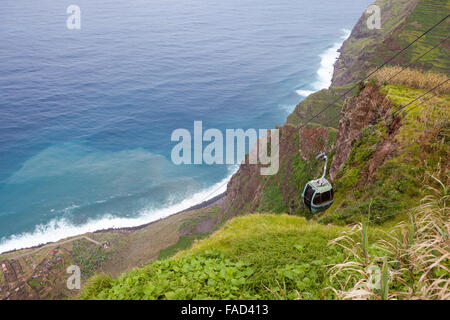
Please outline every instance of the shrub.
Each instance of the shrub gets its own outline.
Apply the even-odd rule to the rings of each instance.
[[[127,274],[124,274],[115,280],[99,278],[84,292],[82,299],[144,299],[148,300],[167,299],[183,300],[188,299],[248,299],[252,297],[245,288],[246,278],[251,275],[254,271],[249,265],[241,262],[235,263],[225,258],[223,254],[217,251],[209,251],[195,255],[189,254],[177,259],[167,259],[157,261],[141,269],[136,269]]]

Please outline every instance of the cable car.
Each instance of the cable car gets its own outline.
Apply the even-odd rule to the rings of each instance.
[[[312,213],[316,213],[321,212],[326,210],[333,204],[334,200],[334,191],[331,183],[325,178],[327,166],[327,157],[325,153],[320,153],[315,159],[322,159],[325,161],[324,170],[321,178],[314,180],[308,182],[305,186],[301,197],[304,204]]]

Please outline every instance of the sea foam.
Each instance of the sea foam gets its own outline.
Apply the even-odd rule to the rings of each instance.
[[[32,247],[38,245],[56,241],[82,234],[110,228],[121,228],[134,227],[156,221],[192,207],[210,199],[226,191],[227,183],[239,167],[235,166],[229,170],[229,176],[209,188],[204,189],[181,201],[172,204],[168,204],[166,208],[158,209],[149,209],[143,210],[134,218],[116,217],[112,215],[104,215],[100,218],[96,219],[91,219],[81,225],[77,225],[65,218],[56,218],[47,223],[36,226],[32,232],[25,232],[0,239],[0,253],[8,251]],[[302,89],[296,90],[297,94],[304,97],[319,90],[329,87],[331,83],[334,64],[339,56],[338,50],[350,34],[350,30],[343,30],[344,35],[341,39],[342,41],[336,43],[320,55],[321,61],[320,66],[317,72],[317,80],[312,84],[311,89]],[[22,179],[22,176],[16,175],[14,179]]]
[[[295,91],[300,96],[304,97],[308,96],[313,93],[323,89],[329,88],[331,84],[334,70],[334,65],[338,58],[340,54],[339,50],[344,42],[351,34],[351,30],[343,29],[342,32],[344,33],[339,42],[334,43],[332,47],[329,48],[320,55],[321,60],[319,68],[317,72],[317,79],[312,85],[312,89],[301,89]]]
[[[300,90],[296,90],[296,92],[299,96],[306,97],[315,92],[317,91],[311,90],[304,90],[298,89]]]
[[[169,216],[211,199],[221,194],[226,191],[227,183],[238,169],[237,165],[230,168],[228,177],[217,183],[211,187],[200,191],[194,194],[190,197],[180,202],[167,206],[166,208],[153,210],[143,210],[136,218],[120,218],[110,215],[106,215],[99,219],[94,220],[90,220],[86,223],[78,226],[64,218],[53,219],[48,224],[36,226],[34,231],[10,236],[1,240],[0,245],[0,253],[31,247],[51,242],[59,241],[59,240],[90,232],[113,228],[123,228],[134,227],[153,222]]]

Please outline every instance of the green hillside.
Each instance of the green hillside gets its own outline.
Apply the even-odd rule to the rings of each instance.
[[[354,85],[348,85],[341,87],[332,87],[329,89],[324,89],[312,94],[299,103],[291,114],[287,118],[286,124],[290,124],[295,126],[303,124],[310,120],[312,116],[318,113],[325,108],[328,107],[327,111],[321,114],[311,121],[312,124],[317,124],[329,127],[337,128],[339,123],[339,115],[345,99],[336,100],[342,95],[350,89]],[[333,106],[329,107],[331,103]],[[354,92],[356,92],[355,88]]]
[[[450,11],[450,1],[446,0],[378,0],[374,3],[381,8],[381,18],[382,27],[378,30],[369,30],[366,24],[368,15],[363,15],[354,28],[350,37],[341,48],[341,56],[336,64],[333,79],[333,86],[340,86],[361,80],[366,74],[367,70],[373,69],[392,57],[397,52],[416,39],[446,16]],[[390,65],[405,65],[413,62],[423,54],[446,37],[450,26],[450,19],[446,21],[424,36],[410,48],[391,61]],[[450,45],[446,42],[411,66],[424,70],[445,73],[450,69]]]
[[[450,151],[448,137],[450,113],[450,94],[444,94],[437,96],[429,96],[409,106],[394,117],[392,115],[402,106],[425,93],[426,89],[409,88],[401,85],[384,85],[375,89],[386,96],[386,100],[393,105],[386,118],[382,118],[364,129],[360,138],[355,142],[348,158],[335,177],[335,191],[336,197],[334,205],[324,214],[320,216],[319,221],[323,223],[330,223],[347,224],[359,221],[367,215],[370,205],[372,214],[371,220],[376,223],[382,223],[396,215],[402,215],[410,208],[414,207],[423,196],[422,182],[428,172],[435,172],[440,168],[449,168]]]
[[[427,96],[397,113],[399,108],[428,91],[427,87],[413,88],[398,84],[382,84],[375,79],[364,87],[360,87],[343,105],[341,121],[350,123],[354,134],[352,138],[340,135],[334,128],[313,125],[297,130],[289,124],[279,129],[283,138],[280,144],[280,169],[276,175],[268,177],[259,176],[257,167],[248,166],[234,177],[229,184],[229,195],[225,210],[228,217],[251,212],[286,212],[298,214],[314,219],[322,223],[332,223],[344,225],[361,221],[367,214],[370,205],[373,222],[380,224],[396,216],[403,217],[407,210],[413,207],[423,195],[422,182],[427,172],[434,172],[440,167],[449,167],[450,152],[448,141],[448,129],[450,116],[449,93]],[[329,168],[334,185],[336,198],[333,206],[324,213],[311,217],[302,204],[300,196],[304,186],[308,181],[320,175],[322,163],[313,158],[321,151],[327,151],[329,158]],[[349,155],[343,157],[344,151],[339,145],[348,141]],[[418,79],[426,76],[419,72],[415,75]],[[318,94],[309,97],[313,104]]]
[[[192,249],[179,253],[174,257],[156,261],[145,267],[123,274],[116,279],[103,275],[93,276],[83,290],[82,299],[300,299],[450,299],[449,250],[447,243],[450,235],[450,217],[448,188],[435,179],[424,201],[410,215],[410,222],[394,226],[370,227],[367,222],[352,227],[324,226],[295,216],[267,214],[254,214],[233,219],[207,239],[197,242]],[[373,273],[380,269],[381,286],[371,286]]]
[[[114,280],[104,276],[97,276],[83,294],[83,299],[252,299],[274,299],[281,297],[294,299],[299,297],[311,299],[331,298],[333,294],[323,289],[328,286],[325,265],[342,261],[343,257],[342,250],[326,245],[330,240],[338,236],[343,228],[309,223],[305,219],[286,215],[255,214],[234,219],[209,238],[199,242],[189,251],[180,253],[176,257],[158,261],[141,269],[137,269]]]

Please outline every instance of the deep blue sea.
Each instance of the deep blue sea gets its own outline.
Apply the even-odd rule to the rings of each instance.
[[[284,123],[288,114],[305,94],[329,86],[337,50],[371,0],[129,0],[125,1],[89,0],[1,0],[0,16],[0,252],[30,246],[97,229],[138,225],[158,219],[195,204],[224,190],[227,179],[237,166],[213,165],[174,166],[169,156],[174,143],[170,141],[172,130],[179,128],[192,129],[194,120],[203,120],[203,128],[271,128]],[[73,3],[81,7],[81,30],[68,30],[66,8]]]

